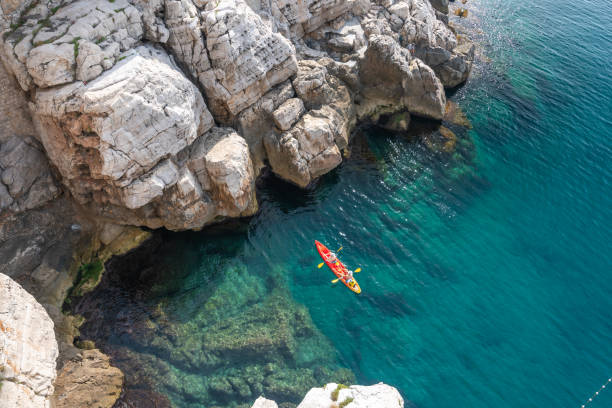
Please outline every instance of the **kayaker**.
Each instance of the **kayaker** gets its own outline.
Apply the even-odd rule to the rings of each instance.
[[[330,251],[329,255],[327,257],[327,261],[331,263],[336,263],[338,259],[337,258],[336,254]]]
[[[346,279],[346,283],[349,284],[353,281],[353,272],[352,270],[348,270],[348,273],[347,271],[348,278]]]

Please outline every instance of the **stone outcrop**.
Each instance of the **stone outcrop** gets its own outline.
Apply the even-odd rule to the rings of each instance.
[[[364,56],[360,63],[360,76],[363,100],[356,108],[360,117],[376,117],[382,113],[391,113],[405,109],[414,114],[438,120],[442,118],[444,114],[446,99],[443,87],[433,70],[420,59],[412,57],[409,51],[401,47],[392,37],[383,35],[372,35],[369,40],[369,44]]]
[[[54,333],[54,325],[44,308],[27,292],[18,284],[7,276],[0,273],[0,406],[5,408],[40,407],[49,407],[49,399],[54,392],[53,383],[56,377],[56,360],[58,356],[58,347]]]
[[[303,187],[321,175],[326,173],[340,164],[342,157],[340,150],[347,146],[351,130],[355,123],[355,116],[351,95],[347,88],[335,77],[329,74],[326,68],[317,62],[305,60],[300,62],[298,73],[293,82],[294,89],[308,110],[290,129],[284,132],[269,133],[264,140],[268,158],[273,172],[282,178]],[[296,103],[290,116],[294,122],[304,108]],[[281,116],[283,105],[272,115]],[[285,104],[291,103],[289,99]]]
[[[370,386],[362,386],[358,385],[346,386],[334,383],[330,383],[321,388],[314,388],[309,391],[297,408],[325,408],[350,405],[355,408],[404,408],[404,401],[397,389],[388,385],[381,383]],[[251,408],[276,408],[277,404],[274,401],[259,397]]]
[[[91,350],[83,350],[81,355],[76,359],[68,361],[59,372],[55,384],[56,390],[52,398],[52,407],[57,408],[88,407],[111,407],[120,395],[123,383],[123,375],[119,369],[110,365],[109,358],[96,349]]]
[[[438,18],[435,8],[444,13],[448,13],[448,1],[436,0],[431,2],[420,0],[403,0],[392,6],[389,10],[402,21],[402,27],[399,32],[401,46],[415,46],[415,56],[420,59],[433,69],[445,87],[455,87],[466,80],[470,72],[474,55],[474,45],[467,41],[459,48],[457,38],[444,21]]]

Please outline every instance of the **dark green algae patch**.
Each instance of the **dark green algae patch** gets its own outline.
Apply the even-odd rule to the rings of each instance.
[[[338,365],[335,351],[328,339],[315,327],[306,308],[292,300],[283,269],[273,267],[264,275],[250,272],[246,265],[227,254],[228,249],[240,242],[244,234],[211,238],[210,233],[184,233],[180,240],[187,248],[197,240],[205,246],[218,246],[226,254],[199,259],[187,256],[179,261],[174,257],[169,262],[166,253],[177,249],[160,246],[164,233],[159,233],[150,242],[129,254],[111,259],[106,265],[107,271],[98,287],[75,302],[73,312],[83,315],[86,320],[79,340],[93,340],[125,374],[125,389],[120,401],[137,407],[155,401],[155,406],[196,407],[249,407],[258,396],[262,395],[275,400],[285,407],[294,407],[312,387],[331,382],[353,383],[356,379],[351,371]]]

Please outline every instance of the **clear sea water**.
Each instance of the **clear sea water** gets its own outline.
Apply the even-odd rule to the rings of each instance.
[[[172,315],[188,320],[209,286],[224,280],[223,270],[240,265],[250,275],[264,277],[271,270],[282,270],[294,301],[306,306],[315,324],[332,343],[338,363],[353,370],[360,385],[382,381],[398,388],[409,406],[424,408],[488,407],[580,407],[612,374],[612,3],[608,0],[470,0],[468,24],[474,28],[482,57],[467,85],[451,94],[474,125],[469,132],[453,126],[458,138],[455,154],[431,153],[424,130],[398,136],[370,128],[357,133],[350,158],[305,193],[270,179],[258,191],[262,210],[235,233],[166,234],[160,250],[178,272],[162,305]],[[317,268],[319,260],[312,242],[317,239],[334,248],[342,246],[341,260],[364,271],[356,275],[363,291],[358,297],[340,285],[331,285],[331,271]],[[612,407],[611,388],[600,394],[590,405],[595,408]],[[171,388],[161,388],[178,407],[184,405]],[[120,337],[110,337],[105,347],[128,346]],[[130,382],[130,361],[121,361],[122,366]],[[203,400],[189,404],[208,406]]]

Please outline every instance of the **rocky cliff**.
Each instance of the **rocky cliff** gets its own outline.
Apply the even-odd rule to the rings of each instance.
[[[475,49],[463,34],[459,39],[448,24],[448,0],[307,0],[303,1],[215,0],[0,0],[0,238],[1,272],[15,279],[39,300],[53,320],[60,354],[54,404],[70,406],[70,383],[85,385],[79,394],[85,398],[100,379],[108,377],[106,395],[114,396],[121,379],[102,354],[76,349],[72,344],[78,322],[60,312],[65,296],[89,290],[99,281],[103,259],[139,244],[147,236],[131,226],[176,230],[197,229],[224,219],[252,215],[258,210],[255,181],[265,167],[286,181],[304,188],[340,164],[356,123],[369,121],[404,131],[413,115],[440,121],[445,113],[445,88],[453,88],[468,79]],[[111,405],[114,397],[102,400],[80,400],[81,404]]]
[[[458,39],[446,23],[445,2],[422,0],[334,0],[297,2],[244,0],[102,0],[84,1],[2,1],[0,53],[5,68],[0,75],[8,93],[1,99],[11,123],[4,123],[0,145],[0,210],[17,211],[33,208],[54,198],[61,187],[91,216],[122,224],[177,230],[196,229],[225,218],[251,215],[258,209],[253,183],[263,167],[268,165],[277,176],[303,187],[338,165],[357,120],[378,120],[380,116],[400,111],[439,120],[444,114],[445,99],[444,87],[454,87],[467,79],[473,56],[472,44]]]

